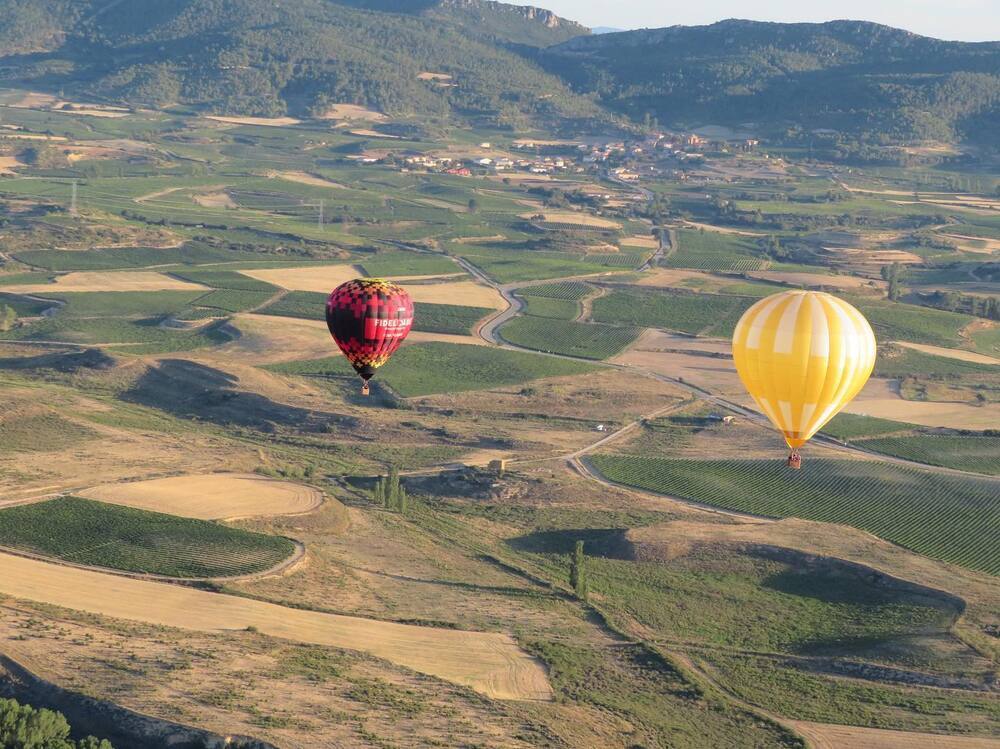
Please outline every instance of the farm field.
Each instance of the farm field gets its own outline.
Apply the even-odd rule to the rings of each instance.
[[[0,529],[0,545],[73,563],[131,572],[185,578],[229,577],[259,573],[275,567],[294,553],[294,544],[287,539],[248,532],[220,524],[70,497],[1,510],[3,523]]]
[[[314,488],[251,474],[202,474],[97,486],[77,492],[81,497],[153,512],[203,520],[221,520],[274,515],[294,515],[314,510],[323,502],[322,494]]]
[[[793,476],[780,461],[701,461],[602,454],[591,457],[592,464],[611,481],[731,510],[775,517],[796,517],[855,526],[923,554],[994,574],[1000,574],[1000,550],[989,541],[994,529],[980,520],[997,512],[1000,496],[996,479],[965,478],[876,463],[822,459],[806,460],[807,471]]]
[[[423,673],[464,685],[494,699],[550,700],[552,693],[544,671],[534,659],[522,652],[508,635],[434,628],[293,609],[240,597],[215,594],[161,583],[117,577],[4,555],[3,564],[6,573],[0,581],[0,593],[124,620],[197,631],[220,632],[251,628],[280,639],[362,651]]]
[[[601,360],[615,356],[634,342],[641,332],[639,328],[589,324],[538,317],[519,317],[504,325],[500,330],[500,334],[506,341],[519,346],[544,352],[561,354],[588,359]]]
[[[580,81],[563,86],[548,67],[561,50],[608,44],[566,23],[447,2],[409,14],[293,1],[248,22],[258,46],[226,43],[233,30],[192,6],[171,49],[211,59],[204,82],[179,65],[132,66],[162,43],[160,16],[110,12],[80,21],[89,40],[140,39],[91,69],[79,44],[65,60],[30,45],[63,45],[59,32],[41,28],[6,60],[66,94],[0,90],[0,650],[54,686],[176,725],[156,735],[183,745],[189,729],[277,747],[549,749],[837,749],[998,747],[1000,716],[995,690],[1000,614],[1000,553],[994,540],[1000,509],[1000,321],[996,320],[999,162],[988,147],[870,140],[838,119],[836,139],[808,126],[742,133],[719,125],[686,132],[681,110],[644,116],[642,91],[616,90],[624,108],[611,114],[601,70],[581,61]],[[735,372],[729,338],[741,313],[763,296],[796,287],[827,289],[862,308],[880,337],[875,377],[807,450],[801,473],[784,469],[781,439],[760,419],[739,412],[752,403]],[[410,337],[377,374],[369,398],[328,332],[322,311],[331,288],[361,275],[396,279],[416,301]],[[421,41],[402,67],[361,46],[375,17],[380,41],[408,34]],[[290,53],[281,30],[304,13],[315,26]],[[128,724],[90,711],[119,749],[149,742],[110,735]],[[189,93],[221,79],[210,120]],[[500,84],[529,71],[523,96],[508,98]],[[23,689],[0,666],[0,694]],[[71,93],[98,68],[91,97]],[[970,118],[953,132],[990,134]]]
[[[607,323],[668,329],[698,335],[730,337],[739,318],[758,299],[750,297],[728,296],[713,294],[616,291],[594,301],[593,320]]]
[[[388,366],[380,374],[379,378],[402,397],[417,397],[436,393],[486,389],[503,385],[517,384],[544,378],[582,374],[593,370],[586,364],[489,347],[438,342],[409,345],[401,349]],[[354,377],[353,371],[342,356],[326,359],[273,365],[268,368],[276,373],[316,377]]]

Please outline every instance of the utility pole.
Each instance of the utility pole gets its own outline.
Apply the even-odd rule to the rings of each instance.
[[[73,180],[71,186],[71,192],[70,215],[74,216],[78,215],[77,205],[78,185],[77,180]]]

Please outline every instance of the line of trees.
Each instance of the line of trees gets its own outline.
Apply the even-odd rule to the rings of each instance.
[[[405,515],[409,507],[409,502],[406,490],[401,484],[398,471],[394,466],[390,471],[388,476],[380,476],[376,483],[372,493],[373,502],[389,510]]]

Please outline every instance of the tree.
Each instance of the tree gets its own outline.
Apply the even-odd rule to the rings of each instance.
[[[888,283],[887,294],[887,298],[892,301],[898,301],[903,292],[902,283],[905,273],[905,267],[897,261],[890,265],[882,266],[880,271],[881,277]]]
[[[17,315],[15,310],[7,304],[0,308],[0,331],[5,332],[12,330],[17,320]]]
[[[477,198],[473,197],[468,200],[468,211],[471,213],[477,213],[479,209],[479,202]]]
[[[570,578],[570,583],[578,599],[586,601],[589,597],[587,566],[583,540],[577,540],[575,544],[574,551],[571,559]]]
[[[88,737],[78,743],[69,738],[70,727],[64,716],[60,713],[46,709],[36,709],[28,705],[20,705],[16,700],[0,699],[0,749],[113,749],[109,741]]]

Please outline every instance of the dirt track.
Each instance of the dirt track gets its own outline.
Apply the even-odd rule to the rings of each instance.
[[[417,671],[466,686],[495,699],[548,700],[553,697],[544,668],[520,649],[508,634],[482,633],[408,625],[294,609],[245,598],[217,594],[169,584],[131,579],[0,554],[0,593],[20,598],[110,617],[189,630],[212,632],[253,628],[265,634],[287,640],[361,651]]]
[[[317,490],[306,486],[250,474],[202,474],[133,482],[101,485],[81,491],[78,495],[109,503],[118,504],[185,517],[210,520],[297,514],[307,512],[321,505],[323,495]]]

